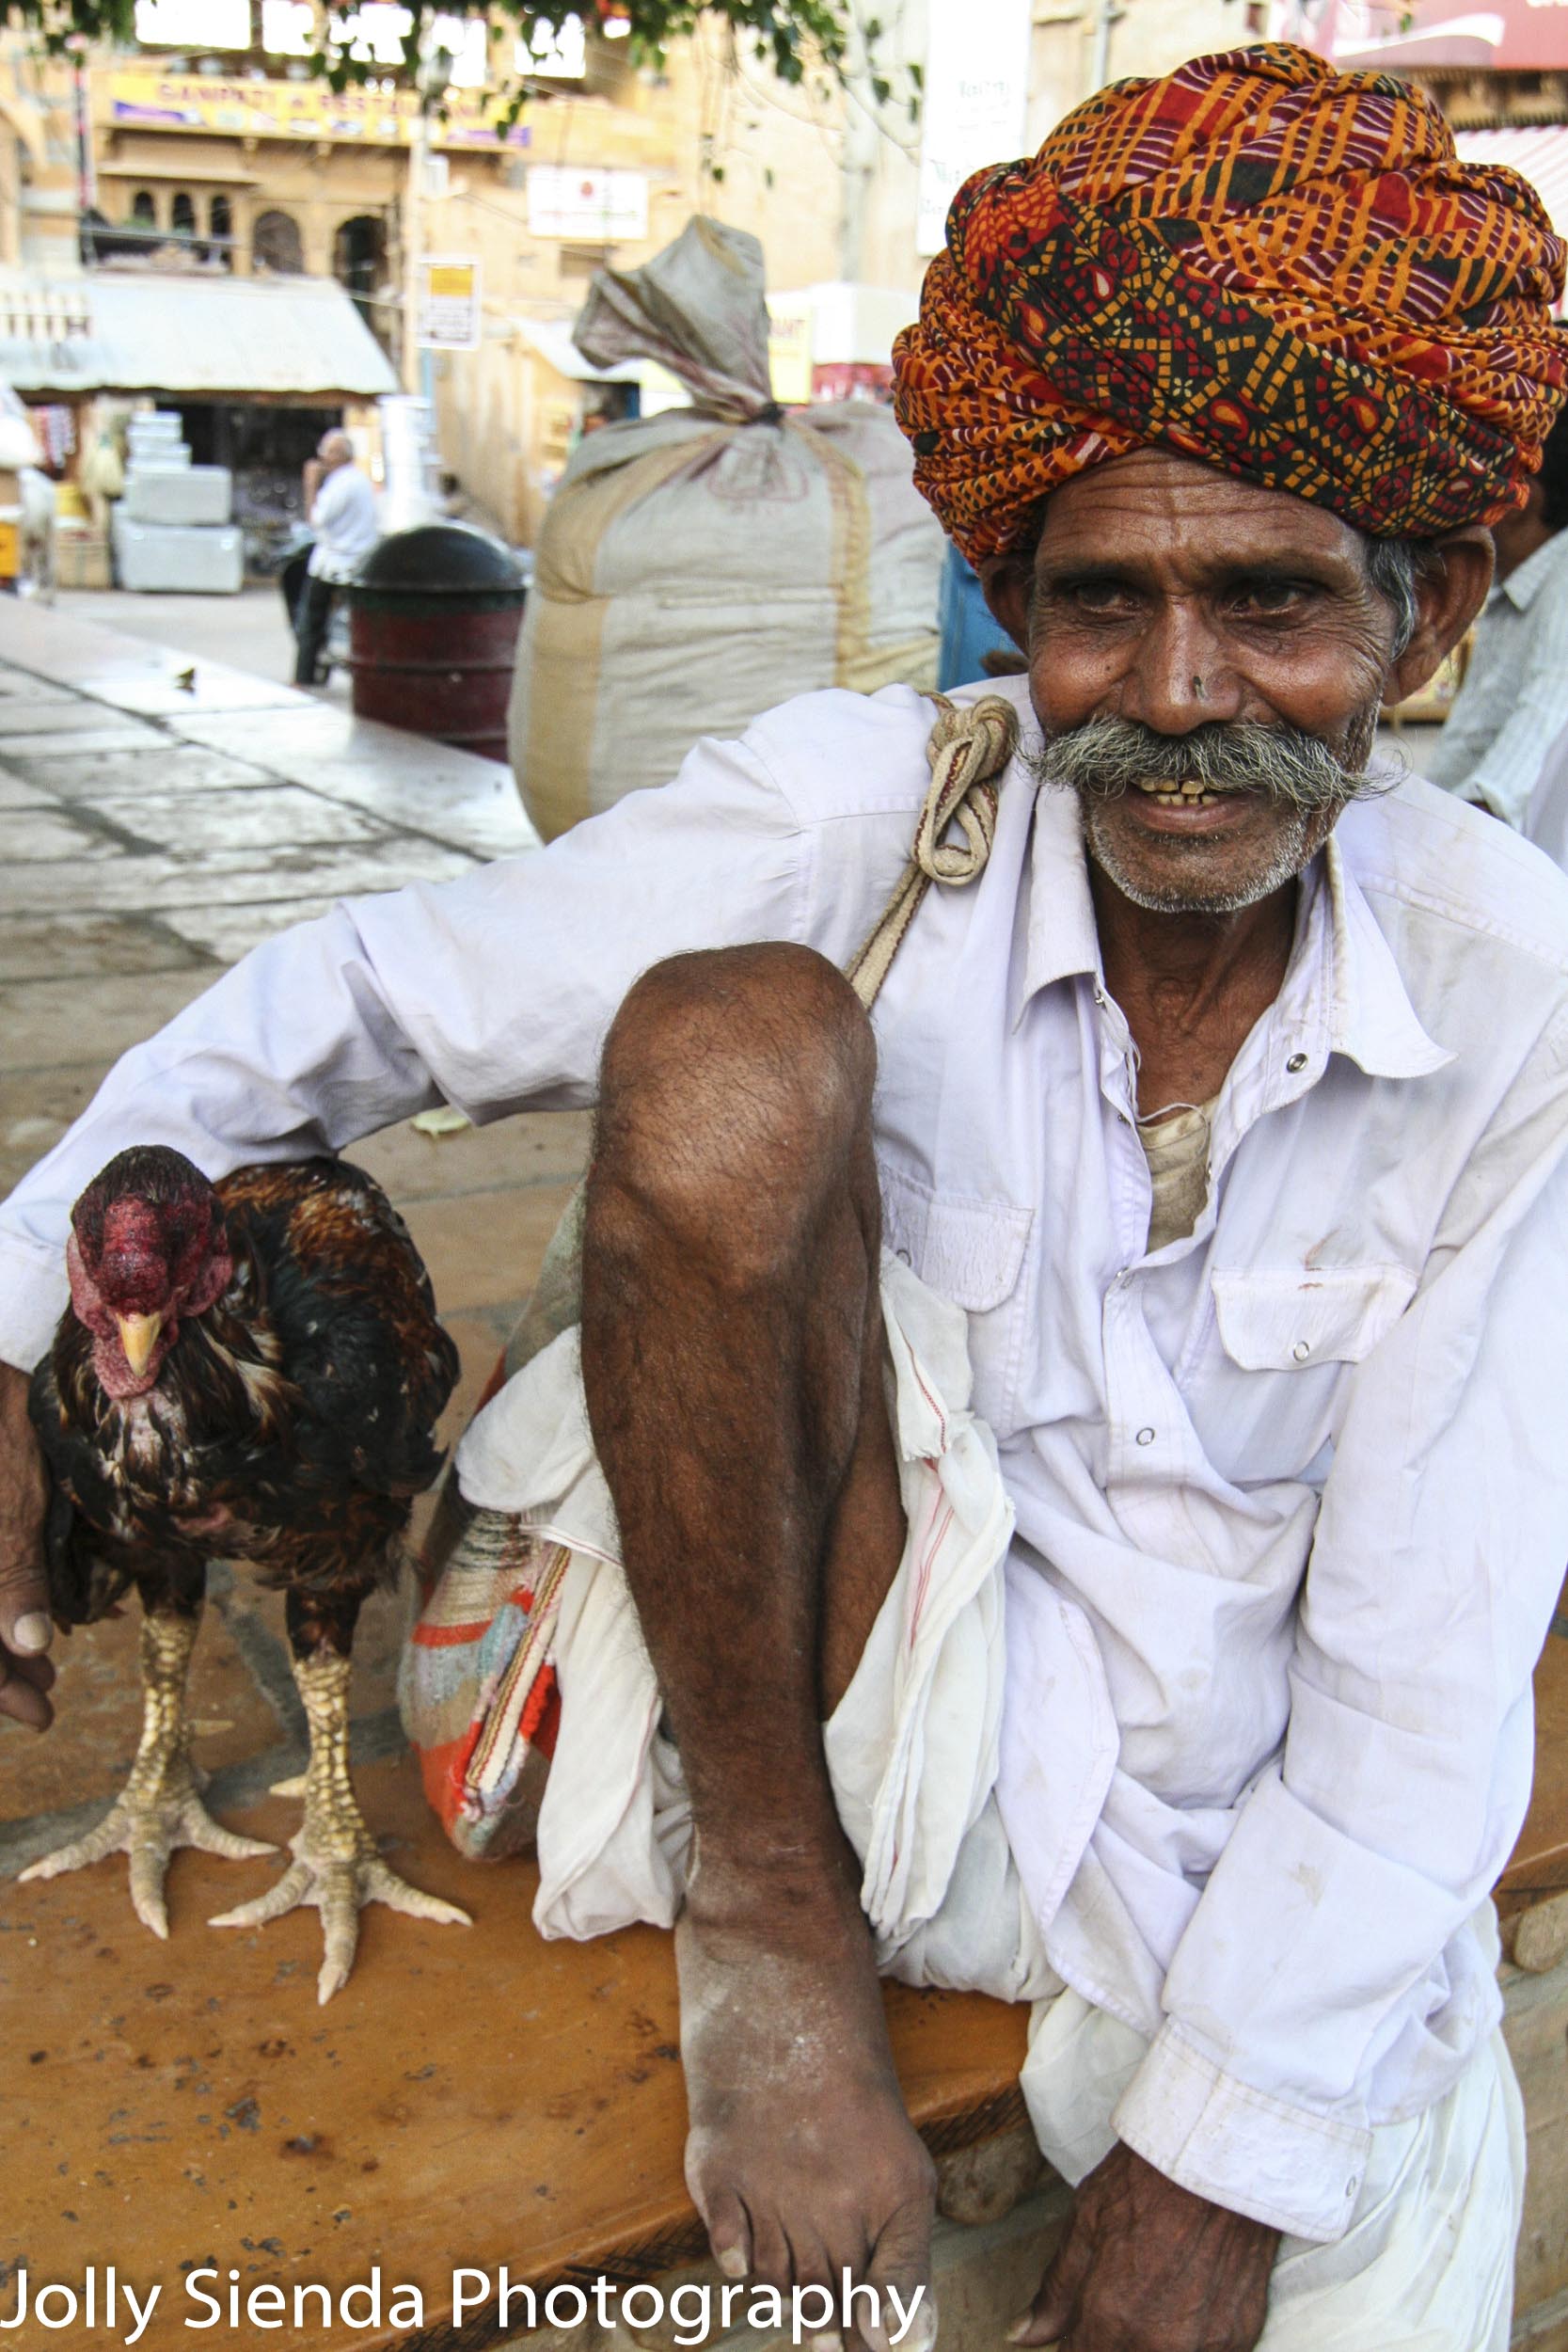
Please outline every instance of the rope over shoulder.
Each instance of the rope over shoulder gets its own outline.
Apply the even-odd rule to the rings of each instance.
[[[995,833],[999,778],[1011,757],[1018,739],[1018,717],[1010,701],[990,694],[969,706],[956,706],[942,695],[932,695],[938,712],[926,747],[932,779],[918,820],[911,854],[890,901],[870,934],[846,968],[846,976],[868,1010],[875,1001],[894,958],[932,881],[959,887],[976,880],[989,859]],[[943,838],[956,820],[963,837],[961,843]]]

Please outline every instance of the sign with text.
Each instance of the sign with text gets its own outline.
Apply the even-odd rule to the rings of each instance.
[[[648,176],[634,170],[533,166],[528,173],[529,230],[533,236],[567,239],[588,244],[643,241],[648,237]]]
[[[942,248],[946,210],[959,185],[977,167],[1017,157],[1023,145],[1032,30],[1031,0],[931,0],[927,54],[925,71],[916,249],[928,257]]]
[[[814,307],[809,294],[770,294],[766,297],[769,320],[768,360],[772,397],[783,405],[809,405],[813,396],[813,344]]]
[[[392,146],[407,146],[419,119],[419,100],[412,91],[351,87],[337,93],[321,84],[188,75],[125,67],[94,73],[94,93],[99,118],[113,129]],[[499,133],[490,119],[498,102],[486,93],[452,88],[429,122],[429,141],[435,148],[527,148],[532,140],[530,127],[520,123]]]
[[[416,342],[421,349],[473,350],[480,346],[483,329],[480,262],[473,258],[423,256],[417,264]]]

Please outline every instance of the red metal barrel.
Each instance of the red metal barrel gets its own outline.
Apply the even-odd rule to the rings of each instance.
[[[507,706],[526,586],[516,560],[501,543],[464,524],[442,522],[417,526],[390,534],[377,545],[348,586],[354,708],[356,713],[501,761],[506,758]]]

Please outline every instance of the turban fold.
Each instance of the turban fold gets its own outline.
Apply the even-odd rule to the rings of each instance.
[[[1521,505],[1568,377],[1568,335],[1548,315],[1563,288],[1564,252],[1530,183],[1510,168],[1460,163],[1443,116],[1421,93],[1389,75],[1340,72],[1304,49],[1269,44],[1194,60],[1164,79],[1122,81],[1077,107],[1029,159],[980,170],[961,187],[949,211],[945,247],[927,271],[919,319],[895,343],[895,408],[915,452],[915,482],[970,560],[1004,552],[1027,537],[1037,502],[1077,471],[1155,443],[1325,506],[1370,533],[1432,535]]]

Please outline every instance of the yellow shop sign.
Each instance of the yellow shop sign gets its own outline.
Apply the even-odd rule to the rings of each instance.
[[[321,84],[194,76],[124,68],[107,74],[107,119],[111,128],[259,138],[295,139],[365,145],[407,145],[418,115],[418,101],[413,91],[353,88],[337,93]],[[445,114],[431,117],[431,143],[437,148],[526,148],[531,144],[530,126],[520,123],[499,133],[490,119],[495,103],[484,91],[449,90]]]

